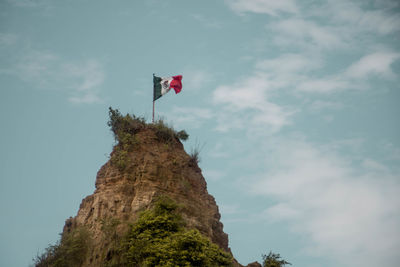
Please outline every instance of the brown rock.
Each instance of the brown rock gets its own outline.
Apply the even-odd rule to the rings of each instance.
[[[262,265],[261,264],[257,262],[254,262],[249,264],[245,267],[262,267]]]
[[[170,197],[183,207],[183,217],[188,228],[195,228],[208,237],[216,244],[226,251],[230,252],[227,234],[223,232],[223,226],[220,220],[220,214],[214,198],[207,191],[206,182],[198,166],[190,161],[190,156],[185,152],[182,144],[177,139],[167,144],[158,140],[154,130],[147,127],[137,134],[139,143],[135,145],[133,151],[128,154],[128,164],[125,170],[120,171],[109,161],[101,167],[97,174],[94,193],[83,199],[76,217],[67,219],[63,231],[67,232],[76,227],[85,226],[90,231],[94,245],[85,262],[85,266],[101,266],[108,252],[110,245],[102,229],[102,222],[116,218],[120,223],[116,229],[117,235],[121,236],[128,230],[128,224],[134,222],[137,217],[139,211],[149,208],[156,197],[162,195]],[[253,264],[247,266],[262,266]]]

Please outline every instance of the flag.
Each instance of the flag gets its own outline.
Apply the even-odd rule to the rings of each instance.
[[[154,75],[153,76],[153,80],[154,90],[153,101],[157,100],[159,98],[170,91],[171,87],[172,88],[174,89],[176,94],[177,94],[181,91],[182,87],[182,75],[180,75],[169,77],[158,77]]]

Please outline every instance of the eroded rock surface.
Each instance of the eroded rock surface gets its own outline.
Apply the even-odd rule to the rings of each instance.
[[[175,139],[169,142],[161,142],[156,135],[155,130],[146,128],[136,134],[137,142],[127,158],[127,165],[123,171],[115,166],[111,160],[102,166],[97,174],[94,193],[83,199],[77,215],[73,218],[68,219],[64,227],[64,231],[70,231],[74,228],[84,226],[89,230],[93,240],[93,245],[85,262],[85,266],[101,266],[111,247],[110,241],[105,236],[103,226],[105,222],[116,219],[119,223],[116,229],[116,234],[121,237],[128,229],[128,224],[134,222],[140,211],[149,208],[157,196],[168,196],[182,206],[182,215],[188,228],[195,228],[224,250],[230,252],[228,245],[228,236],[224,233],[218,209],[214,197],[208,194],[206,182],[199,167],[184,150],[183,146],[179,140]],[[258,266],[253,264],[248,266]]]

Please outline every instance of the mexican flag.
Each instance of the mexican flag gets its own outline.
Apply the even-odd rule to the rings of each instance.
[[[153,101],[157,100],[159,98],[170,91],[171,87],[172,88],[174,89],[176,94],[177,94],[181,91],[182,87],[182,75],[180,75],[169,77],[158,77],[153,75],[154,92]]]

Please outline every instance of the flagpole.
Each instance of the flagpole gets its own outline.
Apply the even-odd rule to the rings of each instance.
[[[155,106],[155,102],[153,99],[153,107],[152,120],[153,125],[154,124],[154,120]]]
[[[154,125],[154,121],[155,105],[155,96],[154,85],[155,73],[153,73],[153,107],[152,118],[152,122]]]

